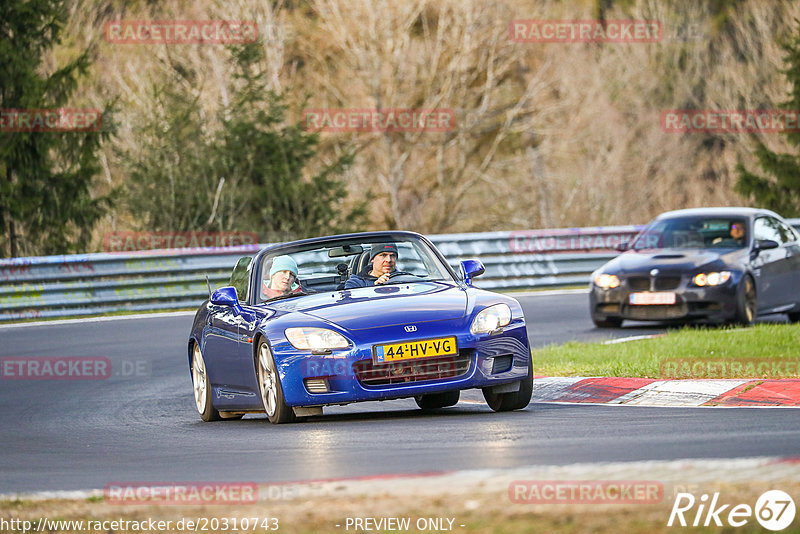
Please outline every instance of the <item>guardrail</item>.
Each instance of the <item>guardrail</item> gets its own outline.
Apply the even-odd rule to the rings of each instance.
[[[265,245],[246,245],[237,247],[190,249],[155,250],[123,253],[119,252],[24,258],[0,260],[0,321],[34,318],[51,318],[125,311],[139,311],[198,307],[208,296],[206,275],[212,288],[228,285],[231,270],[240,257],[254,254]],[[486,267],[486,273],[476,280],[476,285],[486,289],[524,289],[588,284],[590,273],[617,254],[615,247],[637,233],[642,226],[617,226],[586,228],[435,235],[429,237],[455,268],[462,259],[479,258]],[[800,219],[790,220],[796,227],[800,226]]]
[[[34,318],[48,318],[125,311],[138,311],[195,307],[208,297],[206,275],[213,289],[228,284],[231,270],[240,257],[254,254],[265,245],[246,245],[237,247],[159,250],[54,256],[0,260],[0,321]],[[619,227],[437,235],[430,238],[455,267],[463,259],[478,257],[484,262],[487,272],[476,282],[487,289],[517,289],[585,284],[591,272],[614,255],[613,247],[637,232],[638,226]]]

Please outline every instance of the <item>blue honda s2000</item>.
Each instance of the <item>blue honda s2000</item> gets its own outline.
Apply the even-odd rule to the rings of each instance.
[[[250,257],[242,258],[233,270],[230,286],[216,290],[196,314],[188,345],[188,357],[197,409],[204,422],[264,412],[272,423],[290,422],[301,416],[320,415],[324,405],[414,397],[420,409],[444,408],[458,403],[460,390],[481,387],[486,402],[495,412],[522,409],[529,404],[532,391],[532,364],[523,311],[516,299],[472,287],[472,279],[485,271],[479,260],[463,261],[457,274],[426,238],[411,232],[374,232],[310,239],[269,247]]]

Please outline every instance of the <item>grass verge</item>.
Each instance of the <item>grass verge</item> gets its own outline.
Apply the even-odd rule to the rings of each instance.
[[[346,526],[348,518],[409,518],[412,526],[404,532],[423,532],[446,531],[483,534],[568,533],[617,534],[621,532],[650,534],[674,532],[682,528],[666,526],[675,496],[667,491],[662,502],[648,505],[600,504],[515,504],[510,502],[507,491],[482,491],[477,487],[471,494],[429,496],[422,498],[410,495],[383,494],[342,497],[331,496],[239,506],[115,506],[94,500],[0,501],[0,514],[6,519],[27,520],[32,531],[37,531],[39,523],[52,527],[52,521],[84,521],[83,528],[60,530],[65,532],[102,534],[85,522],[124,520],[143,522],[142,526],[116,529],[117,534],[189,534],[192,530],[175,528],[181,519],[220,527],[207,532],[224,532],[222,525],[247,518],[257,518],[259,526],[268,517],[271,529],[238,529],[234,532],[282,532],[302,534],[364,532],[368,530]],[[722,492],[724,503],[746,503],[752,506],[763,491],[776,488],[770,484],[754,482],[745,484],[715,484],[713,490]],[[745,527],[734,529],[737,533],[765,532],[751,516]],[[800,484],[781,482],[778,487],[792,495],[797,495]],[[172,527],[151,529],[146,526],[149,520],[171,521]],[[693,533],[720,532],[719,528],[701,526],[690,528]],[[21,527],[0,529],[3,534],[22,534]],[[798,533],[800,528],[796,521],[782,533]],[[442,528],[430,528],[437,520],[442,520]],[[389,532],[398,530],[375,528],[368,531]],[[727,509],[720,519],[726,521]],[[690,521],[695,515],[687,513]]]
[[[537,375],[554,376],[603,376],[665,378],[800,378],[800,358],[796,349],[800,344],[800,325],[782,324],[759,324],[749,328],[687,327],[658,337],[612,344],[571,342],[560,346],[553,345],[533,350],[534,370]]]

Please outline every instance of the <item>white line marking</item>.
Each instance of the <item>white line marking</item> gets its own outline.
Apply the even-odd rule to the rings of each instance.
[[[624,338],[611,339],[601,342],[605,345],[621,343],[632,341],[642,340],[646,339],[650,339],[663,336],[666,334],[651,334],[647,335],[642,335],[626,337]]]
[[[579,289],[572,289],[550,290],[534,291],[512,292],[505,292],[509,296],[515,297],[522,296],[554,296],[562,295],[581,294],[588,294],[590,290],[581,288]]]
[[[36,326],[63,325],[84,323],[91,322],[102,322],[119,320],[138,319],[173,317],[194,315],[197,311],[180,311],[176,312],[168,312],[141,314],[82,318],[20,323],[4,324],[0,324],[0,329],[7,328],[29,327]]]

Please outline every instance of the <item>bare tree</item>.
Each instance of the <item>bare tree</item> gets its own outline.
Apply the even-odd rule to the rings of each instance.
[[[375,187],[379,202],[374,207],[375,218],[385,225],[435,232],[456,228],[465,215],[466,198],[472,193],[490,194],[495,185],[505,179],[492,165],[501,157],[526,148],[518,146],[520,134],[532,128],[534,119],[544,111],[536,99],[546,90],[545,76],[548,66],[528,70],[523,62],[526,50],[509,41],[508,29],[511,13],[501,5],[456,0],[400,2],[357,0],[344,4],[336,0],[317,0],[313,5],[319,16],[319,25],[329,45],[316,53],[314,68],[325,72],[328,89],[314,98],[314,106],[327,105],[332,107],[453,109],[457,125],[452,131],[380,132],[358,136],[360,187]],[[336,71],[345,67],[349,76],[336,76]],[[339,59],[334,65],[328,60],[332,57]]]

